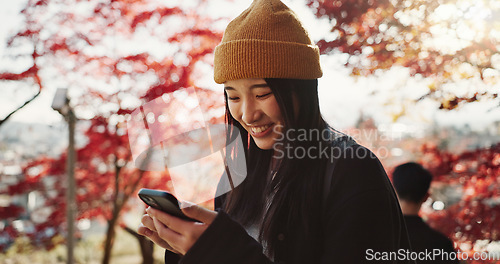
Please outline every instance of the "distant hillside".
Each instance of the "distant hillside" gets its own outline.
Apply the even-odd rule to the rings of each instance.
[[[3,124],[0,128],[0,162],[13,161],[17,161],[35,158],[42,155],[56,157],[66,150],[68,142],[68,133],[67,124],[63,122],[52,124],[30,123],[10,122],[10,121]],[[77,127],[77,131],[81,129],[81,126],[85,124],[82,120]],[[77,142],[82,142],[82,135],[77,136]]]

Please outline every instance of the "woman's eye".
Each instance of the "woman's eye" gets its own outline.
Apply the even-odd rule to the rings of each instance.
[[[239,97],[228,97],[229,100],[233,101],[239,99]]]
[[[259,98],[263,98],[267,96],[272,94],[272,92],[268,92],[270,93],[267,93],[263,95],[258,95],[255,97]]]

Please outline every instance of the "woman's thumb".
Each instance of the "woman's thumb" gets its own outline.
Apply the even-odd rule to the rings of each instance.
[[[181,207],[184,214],[189,217],[199,221],[203,223],[210,224],[211,224],[217,215],[217,212],[209,210],[198,205],[185,201],[181,202]]]

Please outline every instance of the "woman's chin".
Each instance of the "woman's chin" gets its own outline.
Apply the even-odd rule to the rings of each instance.
[[[265,140],[257,139],[254,138],[255,144],[256,142],[257,147],[263,150],[268,150],[273,148],[273,144],[275,143],[269,140]]]

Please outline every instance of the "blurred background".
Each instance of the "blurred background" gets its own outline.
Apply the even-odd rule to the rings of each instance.
[[[68,263],[67,232],[75,233],[73,263],[162,263],[163,251],[135,233],[144,207],[135,194],[141,187],[174,190],[168,171],[147,172],[136,169],[130,148],[127,122],[138,107],[158,98],[167,102],[168,93],[187,88],[195,89],[205,121],[222,123],[224,111],[222,87],[213,81],[213,49],[220,41],[226,24],[250,5],[251,1],[209,0],[0,0],[0,163],[0,263]],[[429,224],[453,240],[455,248],[463,252],[484,252],[500,255],[500,83],[500,2],[496,0],[282,0],[296,12],[320,48],[324,75],[319,82],[320,102],[323,115],[332,126],[351,135],[374,152],[382,161],[389,176],[396,165],[409,161],[419,162],[434,174],[430,197],[424,204],[421,215]],[[66,220],[68,181],[67,168],[74,166],[74,203],[69,203],[74,213],[75,230],[69,230]],[[500,263],[499,260],[468,260],[463,263]],[[66,88],[68,101],[56,94],[58,88]],[[161,116],[145,116],[148,123],[161,122]]]

